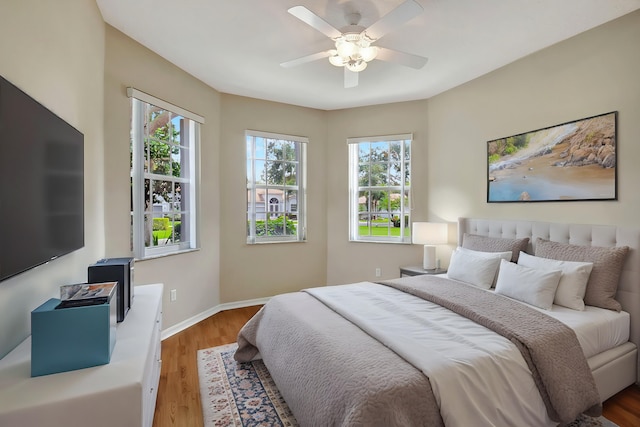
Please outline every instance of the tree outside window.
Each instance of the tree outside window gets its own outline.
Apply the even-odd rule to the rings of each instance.
[[[349,139],[350,211],[350,241],[360,241],[402,243],[410,243],[410,169],[412,135],[401,135]]]
[[[132,239],[135,256],[141,258],[196,248],[196,206],[195,202],[197,141],[199,137],[199,124],[205,120],[194,114],[130,88],[132,100],[132,122],[131,135]]]
[[[252,131],[246,131],[247,203],[247,243],[267,243],[305,240],[305,219],[304,204],[306,173],[306,138]]]

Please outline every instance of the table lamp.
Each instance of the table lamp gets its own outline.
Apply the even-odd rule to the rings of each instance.
[[[424,249],[423,268],[426,270],[431,270],[436,269],[436,245],[447,244],[448,242],[448,223],[414,222],[412,225],[412,244],[424,244]]]

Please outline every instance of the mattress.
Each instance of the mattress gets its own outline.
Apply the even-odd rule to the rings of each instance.
[[[585,311],[578,311],[560,306],[554,305],[551,311],[543,310],[539,310],[553,317],[570,327],[575,331],[579,342],[586,357],[588,358],[605,351],[623,344],[629,340],[630,332],[630,317],[628,313],[623,311],[619,312],[590,306],[586,306]]]
[[[552,310],[545,310],[528,304],[521,303],[557,319],[571,328],[575,331],[586,358],[590,357],[621,345],[629,341],[630,335],[630,314],[624,311],[618,312],[591,306],[586,306],[584,311],[579,311],[556,305],[553,305]],[[438,276],[446,277],[446,273]]]

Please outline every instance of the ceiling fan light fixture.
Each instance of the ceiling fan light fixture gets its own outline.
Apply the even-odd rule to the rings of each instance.
[[[345,66],[345,62],[343,58],[337,54],[337,51],[333,50],[332,49],[331,54],[329,57],[329,62],[333,65],[339,67]]]
[[[330,63],[335,66],[345,66],[350,70],[356,72],[363,71],[366,67],[366,63],[376,58],[378,51],[377,47],[371,45],[372,40],[362,33],[347,33],[335,40],[335,50],[331,50],[329,58]]]
[[[358,40],[354,42],[358,45],[359,48],[367,48],[376,40],[369,39],[366,35],[360,34],[358,36]]]
[[[368,62],[376,58],[378,51],[376,47],[374,46],[368,46],[370,47],[361,48],[359,52],[360,55],[363,61]]]
[[[422,68],[428,59],[417,55],[406,54],[392,49],[374,46],[379,39],[424,11],[423,7],[415,0],[404,0],[401,4],[372,24],[367,27],[360,25],[361,16],[359,12],[347,13],[345,17],[348,25],[339,30],[304,6],[296,6],[288,9],[289,13],[308,25],[330,38],[335,43],[335,49],[327,50],[280,64],[286,68],[328,57],[330,64],[345,68],[344,73],[345,88],[357,86],[358,82],[357,73],[366,69],[368,62],[378,59],[388,62],[395,62],[416,69]]]
[[[337,54],[342,57],[346,58],[356,54],[359,48],[356,44],[343,38],[341,38],[336,41],[336,46]]]
[[[359,60],[352,60],[348,61],[345,65],[346,68],[353,72],[360,72],[367,68],[367,62],[363,61],[365,60],[357,59]]]

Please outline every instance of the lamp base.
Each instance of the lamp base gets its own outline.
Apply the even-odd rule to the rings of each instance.
[[[430,245],[424,245],[423,268],[426,270],[431,270],[436,269],[436,246]]]

